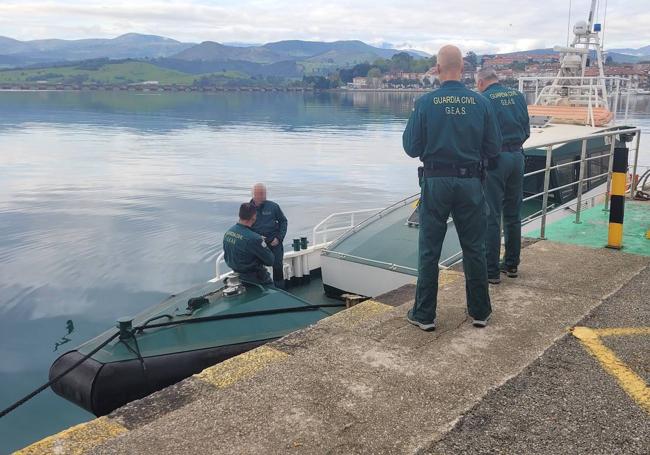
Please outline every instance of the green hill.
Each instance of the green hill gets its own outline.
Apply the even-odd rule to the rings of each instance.
[[[263,47],[240,47],[228,46],[215,42],[207,41],[187,49],[173,56],[173,58],[177,60],[210,62],[211,61],[223,61],[234,60],[265,64],[276,63],[286,59],[285,57],[270,50]]]
[[[220,72],[198,75],[194,75],[159,67],[146,62],[130,61],[113,63],[105,62],[88,61],[72,65],[33,69],[5,70],[0,71],[0,83],[16,83],[46,81],[50,83],[86,83],[123,84],[137,83],[149,81],[156,81],[162,84],[177,84],[190,85],[203,76],[212,76],[225,80],[248,79],[247,75],[236,72]]]
[[[184,50],[168,58],[174,60],[201,62],[217,62],[238,61],[262,64],[269,64],[289,61],[293,61],[308,68],[313,67],[322,69],[335,65],[343,66],[352,65],[363,62],[371,62],[381,58],[389,58],[401,51],[393,49],[376,48],[360,41],[317,42],[296,40],[288,40],[257,46],[241,47],[227,46],[219,43],[207,41]],[[408,51],[404,51],[417,58],[423,58],[419,54]]]

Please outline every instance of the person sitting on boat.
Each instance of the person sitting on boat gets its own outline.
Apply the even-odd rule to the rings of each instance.
[[[505,87],[499,83],[496,71],[492,68],[487,67],[480,70],[477,77],[477,88],[491,103],[496,115],[503,141],[501,152],[495,159],[494,165],[488,168],[486,183],[486,198],[490,208],[486,244],[486,252],[488,280],[491,284],[500,284],[500,270],[512,278],[517,278],[521,246],[521,212],[525,163],[522,145],[530,136],[530,123],[525,96],[519,91]],[[502,214],[505,249],[504,261],[500,265],[501,225]]]
[[[252,190],[252,198],[250,202],[257,208],[257,219],[252,227],[253,231],[264,237],[268,246],[274,255],[273,272],[273,280],[276,287],[284,289],[283,260],[284,254],[283,243],[287,230],[288,222],[279,205],[273,201],[267,200],[267,190],[265,185],[261,183],[257,183]]]
[[[415,303],[407,315],[407,321],[426,331],[435,330],[440,255],[451,213],[462,248],[468,311],[475,327],[485,327],[491,312],[485,252],[486,206],[482,182],[482,161],[496,157],[501,149],[501,137],[492,106],[484,97],[468,89],[460,82],[463,69],[463,56],[456,46],[446,45],[439,50],[437,61],[437,68],[441,84],[440,88],[422,96],[416,102],[403,135],[403,148],[410,157],[418,158],[423,162],[419,221],[419,262]]]
[[[256,207],[250,203],[243,203],[239,208],[239,222],[225,232],[223,242],[224,258],[227,265],[235,272],[239,274],[242,280],[263,284],[272,284],[273,282],[269,273],[265,266],[272,266],[274,262],[273,252],[269,249],[263,237],[251,229],[256,220]]]

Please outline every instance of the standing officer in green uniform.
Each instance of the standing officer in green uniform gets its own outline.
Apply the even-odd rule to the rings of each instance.
[[[273,201],[267,200],[267,191],[264,184],[259,183],[253,186],[251,203],[257,208],[257,219],[252,228],[252,230],[264,237],[268,246],[274,255],[273,272],[273,280],[276,287],[284,289],[283,261],[284,251],[282,243],[286,235],[288,222],[279,205]]]
[[[496,114],[503,140],[501,152],[496,160],[494,169],[488,168],[486,191],[486,196],[490,209],[486,246],[488,281],[492,284],[498,284],[500,280],[500,269],[510,277],[517,278],[521,246],[521,208],[523,196],[524,157],[522,145],[530,137],[530,127],[526,99],[522,93],[499,84],[496,72],[491,68],[485,68],[479,71],[477,79],[478,89],[491,103]],[[502,214],[505,249],[504,263],[499,265],[501,240],[501,222]]]
[[[224,257],[226,264],[244,280],[262,284],[273,284],[272,279],[265,266],[273,266],[275,258],[262,236],[254,232],[251,228],[256,220],[256,207],[248,202],[240,205],[239,216],[239,222],[230,228],[224,235],[223,243]]]
[[[417,99],[403,135],[403,146],[407,154],[422,161],[419,238],[419,267],[415,303],[407,316],[408,321],[423,330],[434,330],[435,326],[439,270],[438,266],[449,215],[453,218],[463,252],[463,265],[466,281],[466,295],[468,310],[475,327],[485,327],[491,312],[491,307],[488,289],[485,250],[486,214],[487,209],[482,182],[483,161],[497,156],[501,149],[501,138],[492,107],[486,99],[465,87],[460,81],[463,68],[462,54],[457,47],[447,45],[438,52],[437,68],[442,87]]]

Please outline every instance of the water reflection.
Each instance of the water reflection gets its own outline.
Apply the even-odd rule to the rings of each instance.
[[[0,128],[20,127],[32,123],[47,123],[69,125],[87,125],[131,128],[141,133],[167,133],[194,127],[200,124],[214,128],[221,128],[244,123],[286,131],[310,130],[314,128],[333,128],[347,130],[362,128],[371,123],[382,124],[406,117],[412,106],[414,94],[360,92],[352,93],[308,93],[304,94],[245,92],[203,94],[199,93],[149,93],[145,94],[102,92],[0,92],[0,118],[7,119]]]

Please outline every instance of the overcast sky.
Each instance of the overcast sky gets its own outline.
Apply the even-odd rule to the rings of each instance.
[[[332,0],[104,0],[0,0],[0,34],[22,40],[48,38],[74,39],[96,37],[107,38],[130,32],[162,35],[183,41],[199,42],[204,41],[261,43],[289,39],[324,40],[358,39],[372,44],[391,43],[400,48],[409,47],[435,53],[441,44],[451,42],[480,53],[522,50],[565,43],[569,5],[569,0],[452,0],[447,2],[427,0],[358,0],[352,1]],[[605,39],[607,48],[638,47],[650,44],[650,0],[600,0],[600,20],[604,19],[604,4],[608,1]],[[572,0],[572,23],[586,17],[590,0]]]

